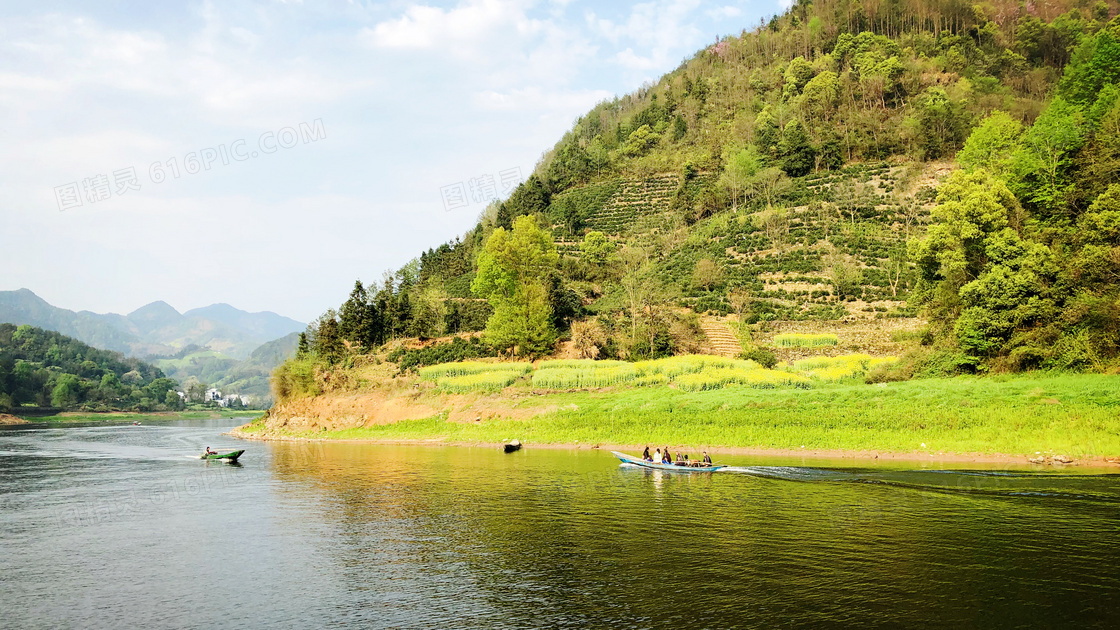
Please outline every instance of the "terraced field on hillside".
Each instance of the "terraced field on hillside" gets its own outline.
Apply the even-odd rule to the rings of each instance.
[[[867,319],[912,316],[905,299],[913,282],[913,271],[906,254],[906,239],[921,233],[928,222],[937,184],[951,169],[942,163],[903,166],[884,163],[852,165],[838,171],[817,173],[795,180],[775,206],[743,206],[707,217],[692,226],[673,207],[678,190],[690,191],[715,185],[715,174],[695,175],[682,190],[678,174],[661,174],[642,179],[617,179],[566,191],[561,198],[577,207],[584,217],[578,234],[557,223],[553,232],[561,255],[579,257],[579,241],[587,230],[600,230],[619,243],[645,229],[680,234],[683,238],[663,238],[665,245],[652,253],[665,286],[680,293],[681,303],[700,312],[724,315],[734,310],[725,298],[694,286],[694,271],[701,258],[713,261],[720,270],[719,288],[744,287],[750,293],[754,321]],[[650,217],[664,217],[650,221],[639,220]]]

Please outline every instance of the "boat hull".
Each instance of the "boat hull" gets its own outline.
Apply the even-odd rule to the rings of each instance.
[[[244,450],[238,450],[229,453],[206,455],[202,455],[199,459],[210,460],[227,460],[235,463],[239,457],[244,453]]]
[[[692,473],[701,472],[710,472],[717,471],[725,467],[721,465],[714,465],[694,467],[692,466],[680,466],[651,462],[619,452],[613,451],[611,453],[625,463],[652,469],[674,472]]]

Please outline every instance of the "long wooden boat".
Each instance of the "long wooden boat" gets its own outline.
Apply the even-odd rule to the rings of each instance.
[[[703,464],[697,465],[676,465],[653,462],[644,460],[639,457],[634,457],[620,452],[612,451],[612,454],[618,458],[624,463],[631,464],[647,468],[677,472],[713,472],[726,467],[722,465]]]
[[[231,452],[222,454],[202,454],[200,459],[209,460],[227,460],[235,463],[239,457],[245,452],[243,449]]]

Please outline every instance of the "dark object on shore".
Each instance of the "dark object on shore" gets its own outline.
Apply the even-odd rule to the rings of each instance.
[[[511,453],[520,449],[522,445],[519,440],[515,439],[503,445],[503,451],[506,453]]]
[[[619,458],[623,463],[635,465],[647,468],[680,472],[711,472],[719,470],[725,467],[721,465],[714,465],[693,460],[690,460],[687,465],[666,464],[657,462],[650,462],[637,457],[630,456],[620,452],[612,451],[612,454]]]
[[[239,457],[245,452],[243,449],[223,454],[216,453],[210,454],[203,453],[200,457],[200,459],[209,460],[227,460],[230,462],[236,462]]]

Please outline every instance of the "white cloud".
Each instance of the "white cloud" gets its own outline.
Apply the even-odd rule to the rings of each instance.
[[[469,0],[450,10],[419,4],[410,5],[401,17],[379,23],[371,29],[363,29],[362,35],[370,45],[381,48],[417,50],[439,48],[460,50],[482,46],[501,28],[513,28],[521,34],[535,30],[536,25],[525,17],[523,3],[495,0]]]
[[[512,111],[547,112],[560,111],[564,112],[577,111],[586,111],[599,102],[612,96],[610,92],[603,90],[547,91],[539,87],[529,87],[522,89],[516,89],[505,92],[485,91],[475,93],[472,97],[472,101],[479,109],[487,111]]]
[[[237,3],[153,4],[149,15],[126,14],[116,3],[94,0],[75,9],[0,17],[0,116],[10,122],[0,152],[0,265],[6,282],[28,287],[68,307],[121,312],[158,298],[189,308],[223,300],[244,308],[273,310],[305,319],[342,299],[356,275],[369,280],[469,228],[482,206],[444,213],[439,186],[518,165],[527,176],[536,160],[591,106],[674,68],[681,58],[723,33],[739,31],[732,0],[598,4],[588,14],[571,0],[399,0],[393,3]],[[324,118],[328,137],[319,143],[154,185],[147,180],[149,164],[245,137],[252,144],[261,132]],[[145,183],[141,191],[60,214],[52,187],[133,165]]]
[[[710,17],[716,19],[723,19],[736,18],[742,15],[742,10],[737,7],[728,5],[715,8],[705,11],[705,14]],[[793,0],[785,0],[789,2]]]
[[[616,45],[622,47],[612,58],[624,68],[642,73],[655,69],[667,70],[682,43],[698,41],[702,32],[694,25],[696,10],[700,4],[699,0],[664,0],[634,5],[625,20],[617,22],[600,17],[593,12],[585,13],[585,21],[588,26]]]

